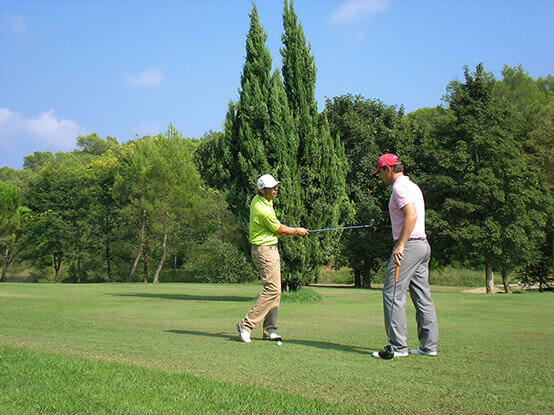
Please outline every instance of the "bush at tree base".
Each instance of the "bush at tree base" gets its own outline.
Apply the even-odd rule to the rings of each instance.
[[[194,275],[196,280],[203,282],[246,282],[256,280],[257,274],[252,264],[236,246],[230,243],[222,241],[218,239],[210,238],[201,245],[198,246],[192,251],[190,259],[184,264],[183,269],[188,272]]]

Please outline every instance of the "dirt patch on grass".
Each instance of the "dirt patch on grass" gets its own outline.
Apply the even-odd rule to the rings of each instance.
[[[462,292],[467,293],[482,294],[486,293],[486,287],[477,287],[479,288],[475,288],[467,290],[462,291]],[[523,288],[521,284],[509,284],[510,289],[514,292],[522,292]],[[494,285],[493,288],[493,293],[505,293],[504,286],[502,285]],[[536,288],[538,289],[538,285]],[[533,287],[530,288],[533,289]]]

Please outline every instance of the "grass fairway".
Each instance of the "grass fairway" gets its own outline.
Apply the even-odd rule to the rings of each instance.
[[[234,326],[251,306],[262,287],[255,285],[152,284],[48,285],[8,283],[0,285],[0,414],[57,413],[130,413],[274,413],[361,413],[544,414],[553,412],[554,297],[550,294],[483,295],[441,291],[432,293],[438,312],[440,338],[438,358],[418,356],[384,361],[371,358],[369,353],[385,345],[380,290],[317,288],[324,300],[311,304],[284,303],[280,310],[280,332],[286,338],[281,347],[261,339],[261,329],[254,331],[252,344],[239,343]],[[413,307],[408,303],[409,347],[417,347]]]

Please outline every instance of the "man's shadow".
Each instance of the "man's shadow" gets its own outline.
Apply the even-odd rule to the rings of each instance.
[[[220,301],[235,302],[248,302],[252,301],[256,297],[236,296],[218,296],[181,294],[147,293],[124,293],[120,294],[112,294],[110,295],[121,297],[155,298],[170,300],[198,301],[215,301],[222,302]]]
[[[372,351],[378,350],[378,348],[369,348],[352,346],[329,342],[295,339],[290,339],[288,340],[283,340],[283,344],[294,344],[312,347],[327,350],[335,350],[361,354],[366,355],[370,355]],[[165,332],[170,333],[217,338],[224,339],[228,341],[240,342],[238,335],[233,335],[226,333],[213,333],[189,330],[166,330]],[[258,341],[255,338],[254,341]]]

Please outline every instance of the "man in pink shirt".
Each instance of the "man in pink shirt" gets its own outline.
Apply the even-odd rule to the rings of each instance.
[[[375,358],[408,357],[406,313],[405,308],[406,293],[409,287],[411,298],[416,310],[416,319],[418,328],[419,348],[410,350],[411,354],[437,356],[438,330],[435,309],[431,296],[428,278],[428,268],[430,257],[430,249],[425,232],[425,209],[423,195],[419,187],[403,174],[403,165],[394,154],[383,154],[379,159],[376,170],[371,174],[379,173],[384,183],[393,187],[388,207],[392,226],[392,232],[395,245],[386,270],[383,292],[384,320],[389,340],[385,350],[372,353]],[[398,279],[395,283],[395,267],[399,268]]]

